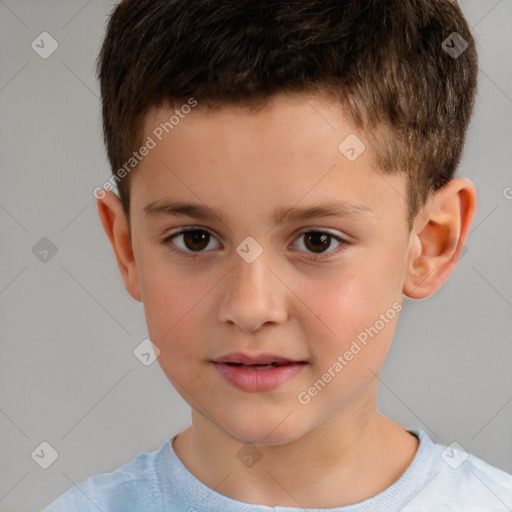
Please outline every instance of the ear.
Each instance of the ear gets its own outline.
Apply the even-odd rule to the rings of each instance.
[[[130,232],[126,216],[123,210],[121,201],[113,192],[102,190],[101,198],[97,197],[97,208],[100,219],[106,234],[113,248],[119,269],[125,285],[126,289],[135,300],[142,301],[138,272],[135,260],[130,237]]]
[[[428,297],[438,290],[454,269],[462,253],[467,236],[476,208],[476,190],[474,184],[466,178],[458,178],[452,180],[446,185],[435,193],[427,202],[422,214],[418,215],[417,220],[411,234],[410,246],[407,263],[407,273],[404,281],[403,292],[408,297],[418,299]]]

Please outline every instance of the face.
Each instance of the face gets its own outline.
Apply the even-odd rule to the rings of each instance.
[[[375,394],[376,377],[389,350],[401,306],[409,238],[406,219],[404,175],[381,176],[371,167],[369,146],[352,162],[338,147],[351,132],[366,140],[347,123],[338,105],[314,96],[276,96],[268,106],[256,113],[230,107],[208,112],[196,107],[159,141],[151,132],[173,115],[173,109],[156,109],[147,114],[145,139],[149,134],[157,143],[130,178],[132,245],[150,338],[160,351],[159,363],[170,381],[191,407],[230,437],[242,442],[273,444],[291,442],[332,419],[354,411]],[[276,370],[253,369],[212,362],[234,351],[252,355],[266,354],[300,363]],[[345,206],[333,211],[334,202]],[[209,211],[216,213],[218,218],[205,215]],[[183,208],[185,202],[198,208]]]

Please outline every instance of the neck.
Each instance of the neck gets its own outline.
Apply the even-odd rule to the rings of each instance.
[[[346,410],[294,440],[285,444],[267,445],[262,444],[246,445],[235,440],[208,419],[193,410],[192,415],[192,425],[178,436],[173,445],[177,455],[193,475],[210,488],[223,495],[242,502],[271,506],[314,508],[332,508],[359,502],[378,494],[395,482],[410,464],[417,450],[418,444],[417,438],[377,412],[374,397]]]

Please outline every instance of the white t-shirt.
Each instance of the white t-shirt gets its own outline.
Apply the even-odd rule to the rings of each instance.
[[[218,512],[302,512],[306,511],[341,512],[505,512],[512,512],[512,475],[489,465],[478,458],[452,446],[448,447],[435,444],[422,429],[409,429],[411,433],[419,438],[419,448],[411,464],[395,483],[379,494],[356,504],[334,508],[308,509],[289,507],[272,507],[246,503],[226,497],[209,488],[197,479],[183,464],[174,451],[170,440],[166,440],[159,450],[142,454],[113,472],[94,476],[68,490],[42,512]]]

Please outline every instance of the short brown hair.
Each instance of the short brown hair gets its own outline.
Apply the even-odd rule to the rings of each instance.
[[[409,227],[428,196],[451,180],[459,163],[476,93],[478,65],[475,43],[466,20],[457,4],[449,0],[231,0],[123,0],[113,10],[97,63],[97,71],[101,89],[104,138],[113,175],[129,159],[142,140],[145,115],[151,107],[184,104],[193,96],[204,108],[215,108],[230,104],[251,107],[262,105],[275,94],[283,92],[325,92],[334,94],[357,129],[361,129],[371,144],[375,167],[383,173],[406,172]],[[129,180],[129,176],[117,184],[125,213],[129,216]],[[458,56],[445,51],[446,45],[454,47],[453,32],[460,48],[468,47]]]

